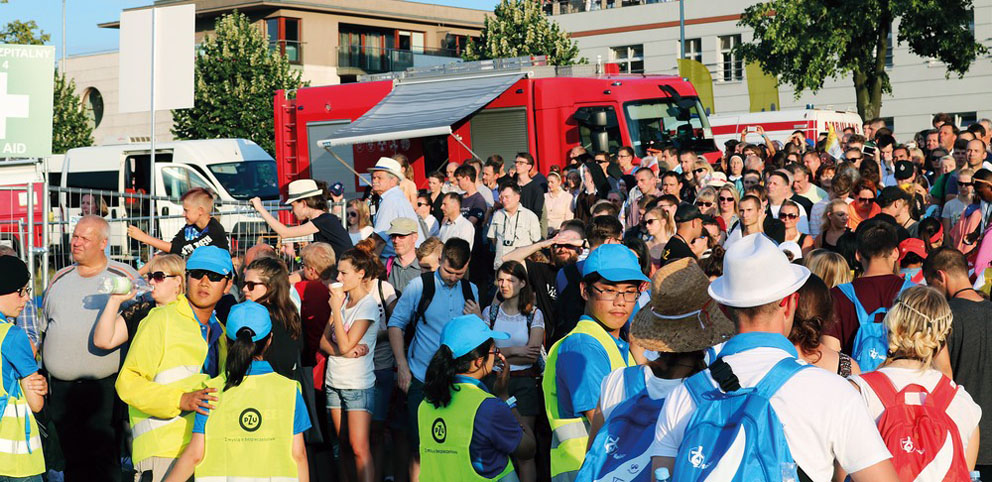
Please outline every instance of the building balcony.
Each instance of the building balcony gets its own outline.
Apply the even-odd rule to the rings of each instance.
[[[365,47],[354,45],[343,45],[338,47],[338,68],[351,68],[359,70],[366,74],[370,74],[402,71],[412,67],[423,67],[450,63],[460,61],[458,53],[454,50],[442,49],[418,49],[418,51],[387,48]]]
[[[606,9],[670,2],[679,0],[545,0],[543,4],[544,12],[548,15],[554,15],[578,13]]]

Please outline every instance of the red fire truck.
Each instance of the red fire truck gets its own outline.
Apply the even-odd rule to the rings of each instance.
[[[526,57],[461,63],[370,77],[359,83],[302,88],[295,91],[278,91],[275,98],[276,153],[280,187],[299,177],[343,182],[349,192],[365,183],[352,172],[364,173],[379,157],[402,153],[411,160],[418,186],[425,186],[426,174],[443,169],[447,162],[498,154],[510,162],[517,152],[530,152],[536,157],[538,169],[546,173],[551,165],[564,165],[569,149],[581,145],[592,151],[617,151],[620,146],[633,146],[639,157],[644,155],[642,146],[651,139],[691,149],[714,160],[719,156],[707,119],[692,84],[676,76],[597,74],[604,66],[555,67],[546,65],[544,57]]]

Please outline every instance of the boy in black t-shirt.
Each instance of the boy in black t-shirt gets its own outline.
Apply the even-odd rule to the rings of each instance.
[[[173,238],[171,242],[152,237],[135,226],[129,225],[127,230],[128,236],[138,241],[151,246],[161,251],[186,257],[190,255],[196,247],[212,245],[228,251],[229,245],[223,226],[216,219],[211,216],[214,204],[213,194],[207,189],[198,187],[187,191],[181,198],[183,206],[183,214],[187,223]]]

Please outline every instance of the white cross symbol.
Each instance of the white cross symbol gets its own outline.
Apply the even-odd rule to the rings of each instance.
[[[8,80],[8,75],[5,71],[0,74],[0,139],[6,138],[6,122],[8,118],[27,118],[29,113],[29,95],[17,95],[7,94]]]

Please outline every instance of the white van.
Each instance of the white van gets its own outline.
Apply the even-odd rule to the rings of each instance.
[[[245,202],[256,196],[267,201],[279,201],[279,189],[275,160],[255,143],[245,139],[215,139],[179,141],[156,143],[155,166],[152,170],[149,143],[132,143],[71,149],[66,154],[60,170],[52,169],[49,173],[49,184],[66,188],[91,189],[116,193],[151,193],[151,182],[155,183],[154,195],[168,197],[169,201],[157,201],[155,216],[159,218],[155,231],[157,237],[169,240],[185,225],[180,196],[193,187],[204,187],[214,191],[220,204],[226,202]],[[218,207],[220,222],[231,236],[254,235],[267,229],[263,220],[244,206]],[[149,217],[148,209],[122,196],[107,196],[104,200],[109,209],[107,217],[112,220],[138,216]],[[53,195],[52,205],[59,219],[70,219],[79,217],[81,193]],[[131,251],[126,234],[126,222],[111,222],[111,253],[126,258]],[[136,223],[147,230],[149,221]]]
[[[848,112],[819,109],[792,109],[788,110],[732,114],[715,114],[708,117],[717,146],[722,150],[727,140],[740,140],[742,131],[746,131],[746,141],[752,143],[764,143],[755,128],[761,126],[770,140],[786,143],[795,131],[802,131],[807,139],[817,142],[819,135],[828,133],[828,125],[832,125],[839,136],[845,128],[850,127],[858,134],[863,134],[863,123],[861,117],[855,112]]]

